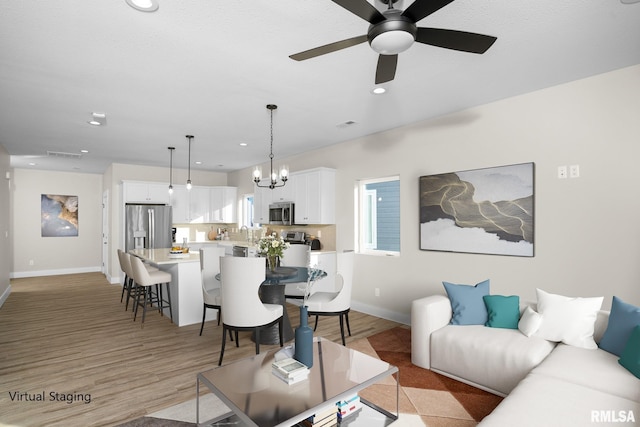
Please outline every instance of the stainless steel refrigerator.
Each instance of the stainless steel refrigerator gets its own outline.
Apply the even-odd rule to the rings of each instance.
[[[172,229],[172,210],[171,206],[146,204],[125,204],[125,250],[140,249],[170,248],[173,242]]]

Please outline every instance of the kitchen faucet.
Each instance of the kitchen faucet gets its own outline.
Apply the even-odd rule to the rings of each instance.
[[[240,230],[245,232],[245,237],[248,243],[250,241],[249,234],[248,226],[244,225],[240,228]]]

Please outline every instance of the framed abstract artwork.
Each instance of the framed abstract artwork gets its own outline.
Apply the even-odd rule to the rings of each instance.
[[[420,239],[420,250],[473,253],[529,257],[534,257],[534,163],[519,164],[423,176],[419,177]]]
[[[61,195],[41,194],[41,237],[74,237],[78,236],[78,196]]]

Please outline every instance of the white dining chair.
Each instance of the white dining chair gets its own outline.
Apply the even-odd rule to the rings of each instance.
[[[212,246],[208,246],[199,249],[200,260],[201,282],[203,301],[203,311],[202,322],[200,331],[200,335],[202,335],[207,309],[213,309],[217,310],[217,319],[218,325],[220,325],[222,306],[222,300],[221,296],[220,283],[215,277],[220,271],[220,258],[225,256],[225,247]]]
[[[221,350],[218,366],[222,364],[225,347],[227,331],[234,331],[236,338],[236,346],[239,347],[238,331],[252,330],[254,333],[256,354],[259,354],[260,333],[261,329],[278,324],[279,340],[280,346],[283,347],[283,306],[279,304],[271,304],[263,303],[259,297],[259,287],[265,280],[265,259],[260,257],[224,257],[220,259],[221,293],[224,309],[222,313],[222,322],[223,326]]]
[[[337,292],[325,292],[319,291],[311,294],[306,303],[309,316],[315,316],[315,321],[314,332],[317,328],[319,316],[339,316],[342,344],[345,345],[344,323],[346,323],[349,336],[351,336],[348,314],[350,310],[352,289],[354,252],[351,251],[337,254],[337,264],[336,285]]]
[[[310,246],[305,244],[296,244],[292,245],[284,251],[283,256],[280,260],[280,265],[283,266],[308,267],[310,262]],[[306,282],[302,282],[300,283],[287,283],[284,290],[285,298],[296,299],[303,299],[304,297],[306,286]]]

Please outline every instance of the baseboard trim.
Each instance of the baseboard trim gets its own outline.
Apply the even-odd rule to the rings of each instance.
[[[58,275],[73,274],[95,272],[100,272],[103,270],[99,265],[94,267],[76,268],[65,269],[45,270],[34,271],[14,272],[10,273],[10,278],[21,278],[34,277],[47,276]]]
[[[389,310],[352,300],[351,305],[351,309],[367,314],[377,317],[397,322],[406,325],[410,325],[410,314],[401,313]]]
[[[9,284],[8,286],[2,294],[1,296],[0,294],[0,307],[2,307],[2,306],[9,296],[11,292],[11,285]]]

